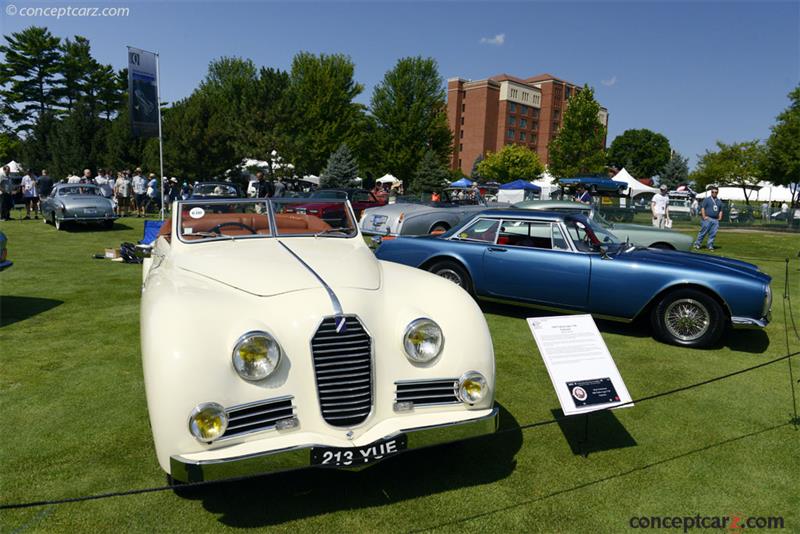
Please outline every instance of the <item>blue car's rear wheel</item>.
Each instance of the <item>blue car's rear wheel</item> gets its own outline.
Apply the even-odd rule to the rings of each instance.
[[[722,309],[718,302],[703,292],[691,289],[681,289],[669,293],[653,308],[651,319],[656,336],[668,343],[690,347],[705,347],[714,344],[722,335],[725,325],[725,317]]]
[[[472,293],[472,283],[468,272],[457,262],[449,260],[445,260],[434,263],[427,269],[432,273],[442,277],[458,285],[468,292]]]

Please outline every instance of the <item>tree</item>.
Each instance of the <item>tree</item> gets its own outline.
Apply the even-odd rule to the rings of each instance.
[[[346,144],[342,143],[329,157],[325,168],[320,178],[320,186],[330,188],[340,188],[350,186],[358,176],[358,166],[350,150]]]
[[[5,57],[0,64],[0,103],[3,115],[13,123],[16,132],[32,130],[42,117],[57,104],[56,82],[58,74],[60,51],[60,38],[53,36],[45,27],[30,27],[22,31],[4,37],[7,44],[0,46],[0,52]]]
[[[695,171],[692,175],[698,186],[704,187],[710,185],[741,187],[744,193],[746,204],[749,204],[749,197],[754,191],[747,186],[756,185],[761,179],[765,147],[757,140],[739,143],[727,144],[717,141],[718,151],[707,150],[704,155],[700,156]]]
[[[594,90],[587,85],[570,99],[563,117],[563,124],[555,138],[549,143],[549,172],[557,178],[574,177],[584,175],[602,175],[605,171],[605,156],[604,141],[606,134],[606,129],[599,119],[600,107],[594,98]]]
[[[620,169],[624,167],[636,178],[650,178],[661,171],[670,159],[671,150],[669,142],[665,136],[647,129],[628,129],[613,140],[608,152],[608,165],[613,166]]]
[[[364,106],[353,101],[363,90],[363,86],[353,80],[355,66],[349,57],[339,54],[316,54],[301,52],[294,57],[289,78],[288,96],[291,113],[290,120],[281,125],[280,133],[289,141],[283,153],[285,158],[294,164],[298,174],[318,173],[332,152],[344,142],[360,149],[363,139],[361,135],[364,123]]]
[[[0,164],[13,160],[19,160],[20,158],[21,145],[20,140],[13,132],[0,132]]]
[[[499,152],[489,153],[485,159],[478,164],[478,172],[481,177],[488,180],[505,183],[519,179],[532,180],[539,178],[545,169],[535,151],[520,145],[511,144],[503,147]]]
[[[51,145],[53,150],[51,167],[50,171],[53,176],[60,177],[75,173],[80,174],[83,168],[96,169],[105,150],[104,146],[106,129],[101,126],[101,122],[90,111],[87,104],[81,101],[76,101],[71,110],[55,128]]]
[[[416,176],[415,171],[428,151],[433,152],[435,159],[444,160],[451,153],[452,137],[447,121],[444,83],[434,59],[417,56],[399,59],[393,68],[385,73],[383,80],[375,87],[371,100],[370,110],[376,122],[378,135],[376,141],[380,161],[387,172],[407,181]]]
[[[688,158],[684,158],[681,154],[675,151],[664,167],[659,173],[659,185],[666,185],[670,190],[674,190],[678,186],[687,182],[689,177]]]
[[[479,180],[481,177],[478,169],[479,165],[484,159],[483,153],[480,153],[475,159],[473,163],[471,171],[470,176],[472,180]]]
[[[93,94],[94,90],[90,81],[91,74],[100,65],[91,57],[90,43],[85,37],[75,36],[74,40],[66,39],[61,46],[58,71],[61,76],[56,93],[61,101],[60,105],[69,113],[78,102],[86,99],[88,95]],[[90,108],[93,107],[94,102],[90,102]]]
[[[788,108],[778,115],[776,124],[772,127],[772,131],[766,143],[766,151],[763,172],[765,178],[774,183],[790,187],[793,194],[793,204],[800,203],[800,84],[789,94],[790,104]]]
[[[440,191],[450,182],[451,174],[443,157],[432,150],[427,150],[421,159],[414,174],[412,183],[409,189],[411,193],[430,193],[436,191]]]

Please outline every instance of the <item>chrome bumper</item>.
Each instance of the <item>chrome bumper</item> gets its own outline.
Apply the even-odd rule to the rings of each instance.
[[[734,329],[762,329],[766,327],[771,319],[770,315],[766,315],[768,316],[758,319],[746,317],[731,317],[731,324]]]
[[[192,461],[179,456],[171,456],[170,461],[170,474],[176,480],[183,482],[195,482],[231,478],[254,474],[261,474],[311,467],[311,448],[317,445],[309,445],[211,461]],[[422,448],[471,438],[494,433],[497,429],[499,409],[495,406],[490,414],[474,419],[441,425],[404,430],[399,433],[407,435],[407,450]],[[393,436],[384,436],[388,439]]]

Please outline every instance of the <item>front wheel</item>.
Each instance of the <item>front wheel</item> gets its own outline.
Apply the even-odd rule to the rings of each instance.
[[[651,321],[656,337],[670,344],[689,347],[706,347],[714,344],[721,336],[725,327],[725,315],[719,303],[711,297],[699,291],[691,289],[683,289],[668,293],[653,309],[651,316]]]
[[[469,293],[472,293],[472,285],[470,277],[467,271],[459,264],[453,261],[447,260],[443,260],[435,263],[429,267],[428,271],[456,284]]]
[[[57,230],[61,231],[64,227],[65,223],[57,218],[53,212],[52,219],[53,224]]]

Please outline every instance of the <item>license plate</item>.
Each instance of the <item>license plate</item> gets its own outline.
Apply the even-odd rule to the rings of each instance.
[[[98,211],[94,208],[88,208],[84,209],[84,214],[89,215],[95,215],[97,212]]]
[[[326,467],[343,467],[358,466],[376,462],[380,460],[399,453],[407,448],[407,437],[404,433],[393,438],[382,440],[360,447],[347,448],[329,447],[312,447],[311,452],[311,464]]]

